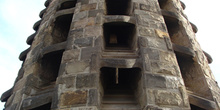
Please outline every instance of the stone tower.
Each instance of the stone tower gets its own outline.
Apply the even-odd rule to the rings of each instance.
[[[215,81],[208,64],[212,62],[210,55],[203,51],[196,40],[195,35],[197,29],[195,25],[190,23],[183,11],[185,7],[184,3],[178,0],[47,0],[45,3],[46,8],[39,13],[42,19],[34,24],[35,33],[28,37],[27,42],[31,47],[21,53],[19,58],[23,63],[13,87],[2,95],[1,101],[6,102],[5,107],[6,110],[106,110],[198,110],[220,110],[220,89]]]

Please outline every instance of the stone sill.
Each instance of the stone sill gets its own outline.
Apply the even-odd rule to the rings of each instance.
[[[131,16],[121,15],[106,15],[108,16],[104,16],[104,23],[118,22],[125,22],[133,24],[137,23],[136,22],[135,18]]]
[[[67,43],[67,41],[63,42],[49,46],[48,46],[44,48],[43,48],[42,52],[42,56],[49,54],[55,53],[56,52],[65,50]]]
[[[216,103],[213,101],[206,99],[194,94],[193,92],[189,91],[187,91],[189,99],[190,104],[196,105],[197,106],[201,108],[203,108],[209,110],[217,110],[218,109]]]
[[[60,10],[56,12],[55,16],[56,18],[64,15],[73,14],[75,10],[75,7],[73,8]]]

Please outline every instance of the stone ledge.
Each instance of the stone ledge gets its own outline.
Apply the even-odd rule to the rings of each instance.
[[[109,15],[108,16],[104,16],[104,23],[118,22],[125,22],[133,24],[137,23],[136,22],[135,18],[130,16],[122,15],[111,15],[113,16]]]
[[[186,7],[187,6],[183,3],[185,2],[180,1],[181,5],[183,9],[184,11]]]
[[[189,91],[187,91],[189,98],[189,102],[192,104],[205,109],[208,110],[217,110],[218,109],[216,103],[213,101],[200,97],[196,95]]]
[[[177,53],[183,55],[181,56],[190,57],[195,57],[195,53],[192,49],[182,46],[178,45],[173,43],[172,46],[173,44],[173,50]]]
[[[45,12],[46,12],[46,8],[44,9],[40,12],[39,17],[42,18]]]
[[[22,52],[21,53],[19,56],[19,58],[22,62],[23,61],[25,60],[27,55],[30,50],[30,46],[29,48]]]
[[[60,51],[65,50],[65,49],[67,42],[62,42],[57,44],[56,44],[49,46],[48,46],[44,48],[43,48],[42,52],[42,56],[47,55],[45,54],[49,54]]]
[[[12,88],[8,90],[2,94],[1,98],[1,102],[6,102],[11,95],[12,95],[13,89],[14,88]]]
[[[175,14],[177,13],[171,12],[172,11],[161,10],[161,12],[164,17],[164,19],[169,20],[171,22],[178,22],[179,20],[179,15]]]
[[[40,25],[42,21],[43,20],[41,20],[37,21],[34,25],[33,28],[36,32],[38,30]]]
[[[35,33],[31,35],[27,38],[26,43],[29,45],[31,45],[33,41],[35,36],[36,36],[36,31]]]
[[[213,61],[212,57],[211,56],[211,55],[204,51],[203,52],[205,55],[207,59],[209,64],[211,64]]]
[[[47,7],[48,7],[51,1],[52,0],[46,0],[44,4],[46,8]]]
[[[74,14],[75,8],[72,8],[68,9],[64,9],[56,12],[55,16],[56,18],[59,17],[64,16],[62,15]]]
[[[108,58],[110,59],[106,58],[102,58],[104,59],[101,59],[100,64],[102,67],[111,67],[126,68],[130,68],[139,67],[139,65],[137,59],[131,59],[117,58]]]
[[[191,25],[194,32],[197,33],[198,31],[198,29],[196,25],[190,22]]]
[[[66,2],[77,1],[75,0],[62,0],[60,3],[62,4]]]
[[[27,109],[32,109],[37,107],[51,102],[52,100],[52,98],[54,94],[50,92],[48,93],[47,93],[40,95],[35,96],[25,99],[22,103],[22,108],[26,110]]]

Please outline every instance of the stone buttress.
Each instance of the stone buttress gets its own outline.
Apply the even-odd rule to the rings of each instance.
[[[212,62],[211,56],[202,50],[195,37],[195,34],[198,30],[195,25],[191,23],[183,12],[185,8],[184,3],[178,0],[47,0],[45,3],[46,8],[39,13],[42,19],[34,24],[33,29],[37,31],[28,37],[27,42],[31,47],[21,53],[19,58],[23,63],[13,87],[2,95],[1,101],[6,102],[5,107],[6,110],[166,110],[220,110],[220,90],[212,74],[208,64]]]

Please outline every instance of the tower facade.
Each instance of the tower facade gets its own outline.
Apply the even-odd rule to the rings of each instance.
[[[184,3],[178,0],[47,0],[45,3],[46,8],[40,12],[41,20],[35,23],[33,27],[36,32],[27,38],[27,43],[31,47],[21,53],[19,58],[23,63],[13,87],[2,95],[1,101],[6,102],[5,107],[6,110],[166,110],[220,110],[220,89],[215,81],[208,64],[212,62],[211,56],[202,50],[195,37],[197,30],[196,26],[189,21],[183,11],[185,7]]]

